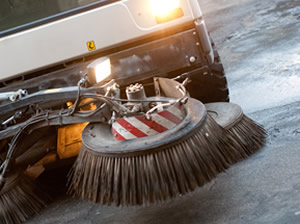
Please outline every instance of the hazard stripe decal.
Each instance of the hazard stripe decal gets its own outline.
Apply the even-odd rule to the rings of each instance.
[[[131,124],[124,119],[118,119],[118,121],[117,122],[124,128],[130,132],[130,133],[139,138],[140,137],[146,137],[147,135]]]
[[[125,139],[123,140],[135,138],[137,137],[131,133],[123,127],[117,122],[114,122],[113,125],[113,134],[114,134],[118,135],[114,137],[117,138],[115,139],[122,140],[123,137]],[[121,138],[121,139],[117,139],[119,138]],[[121,137],[118,137],[119,136]]]
[[[182,121],[184,117],[184,113],[180,104],[176,104],[162,111],[155,113],[150,114],[150,119],[146,119],[146,117],[141,115],[133,117],[125,117],[117,119],[112,125],[112,131],[116,140],[125,140],[150,136],[161,133],[173,128],[177,125]]]
[[[181,119],[176,116],[172,113],[167,110],[162,111],[157,114],[163,117],[176,124],[179,124],[181,121]]]
[[[125,138],[113,128],[112,127],[112,131],[114,136],[116,140],[126,140],[126,138]]]
[[[148,120],[143,116],[138,116],[135,118],[142,122],[149,127],[159,133],[161,133],[167,131],[168,129],[158,123],[153,120]]]
[[[142,122],[138,119],[136,118],[138,117],[124,117],[123,119],[133,126],[134,127],[138,127],[138,131],[139,130],[148,136],[153,135],[158,133],[157,131],[151,128]]]
[[[168,130],[176,126],[177,125],[164,117],[158,114],[152,114],[151,117],[151,119],[158,123],[164,127]]]
[[[177,117],[181,119],[179,120],[183,120],[184,116],[183,116],[184,114],[182,109],[182,105],[181,104],[178,104],[174,105],[167,109],[167,111],[168,111],[176,116]]]

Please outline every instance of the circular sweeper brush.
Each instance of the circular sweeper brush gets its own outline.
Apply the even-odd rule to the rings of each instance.
[[[33,165],[47,154],[51,148],[55,147],[55,142],[56,136],[48,133],[49,128],[43,130],[39,130],[39,133],[34,132],[34,135],[27,136],[26,141],[22,142],[19,148],[20,155],[14,160],[13,165],[9,166],[9,171],[0,177],[0,183],[4,181],[4,184],[0,191],[0,224],[16,224],[23,223],[32,216],[36,214],[49,203],[51,199],[42,186],[30,177],[24,174],[24,172],[28,166]],[[1,164],[7,164],[7,160],[3,160]]]
[[[148,132],[144,130],[144,136],[133,127],[129,117],[123,117],[119,124],[124,125],[118,129],[118,125],[113,125],[113,131],[110,125],[102,123],[91,123],[84,130],[82,134],[82,146],[79,156],[74,164],[70,181],[70,192],[81,198],[104,204],[127,205],[141,205],[166,200],[187,193],[208,182],[218,174],[227,168],[234,155],[226,151],[228,140],[224,131],[206,112],[205,106],[197,100],[189,99],[187,103],[181,105],[183,113],[176,118],[182,117],[181,121],[168,130],[163,130],[162,126],[168,123],[163,117],[176,123],[176,119],[170,114],[171,110],[164,110],[147,118],[143,115],[134,118],[150,128]],[[160,133],[151,135],[154,129]]]
[[[242,108],[238,105],[231,103],[227,103],[220,102],[214,103],[205,104],[208,114],[221,126],[226,130],[228,138],[230,142],[228,150],[229,151],[236,156],[231,157],[236,160],[232,162],[236,162],[245,158],[246,158],[254,153],[264,146],[266,139],[267,134],[263,127],[252,120],[244,114]]]
[[[49,196],[45,193],[37,183],[29,177],[24,174],[20,171],[16,171],[8,176],[6,180],[6,184],[0,193],[0,223],[11,224],[20,224],[24,222],[32,216],[38,213],[41,209],[45,207],[50,200]]]

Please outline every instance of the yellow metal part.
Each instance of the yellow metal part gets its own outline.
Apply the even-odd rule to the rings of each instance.
[[[80,105],[86,104],[88,104],[79,109],[82,111],[96,110],[97,107],[96,106],[94,103],[89,103],[87,102],[94,100],[91,98],[86,98],[82,100],[81,99]],[[73,106],[73,102],[67,102],[66,104],[68,108],[72,108]]]
[[[69,125],[58,129],[57,149],[57,153],[60,159],[64,159],[72,157],[77,156],[80,150],[82,142],[81,141],[81,134],[83,130],[87,125],[89,123],[83,123],[79,124]],[[80,110],[84,111],[91,110],[95,110],[97,106],[93,103],[88,103],[93,99],[89,98],[88,98],[81,100],[80,105],[87,104],[80,109]],[[67,105],[70,109],[73,105],[73,102],[68,102]]]
[[[97,108],[95,104],[93,103],[87,103],[92,100],[94,99],[91,98],[85,98],[87,99],[83,99],[80,103],[80,105],[86,104],[88,104],[80,109],[81,111],[85,111],[96,110]]]
[[[71,125],[64,127],[58,129],[57,149],[57,153],[60,159],[64,159],[69,158],[75,156],[77,156],[80,150],[81,144],[82,144],[81,139],[81,133],[88,123],[80,123],[82,124],[77,124]]]
[[[44,171],[45,170],[44,165],[50,164],[51,163],[55,163],[53,162],[57,161],[57,153],[55,152],[51,152],[49,153],[39,161],[33,165],[29,167],[25,170],[25,174],[28,176],[33,177],[31,178],[37,179]]]
[[[49,153],[44,157],[32,166],[43,166],[48,164],[53,163],[56,161],[57,161],[57,153],[55,152],[51,152]]]
[[[60,159],[66,159],[72,157],[77,156],[80,150],[82,142],[81,139],[81,133],[88,123],[82,123],[78,124],[70,125],[64,127],[58,128],[57,139],[57,151],[48,153],[46,156],[36,163],[26,169],[25,174],[35,179],[39,177],[45,170],[44,166],[47,164],[53,163]],[[87,104],[80,109],[82,110],[95,110],[97,106],[93,103],[89,103],[92,99],[86,98],[79,103],[82,105]],[[72,108],[73,104],[72,102],[67,102],[68,108]],[[2,143],[0,142],[0,148]]]

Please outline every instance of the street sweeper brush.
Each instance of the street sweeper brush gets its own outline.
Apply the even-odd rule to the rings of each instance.
[[[49,197],[34,180],[19,171],[10,174],[7,178],[6,183],[4,187],[0,193],[0,223],[7,224],[20,224],[26,221],[27,219],[36,214],[43,208],[44,208],[49,201]]]
[[[231,143],[227,145],[231,148],[227,149],[236,155],[231,158],[235,158],[236,162],[245,158],[246,158],[254,153],[264,146],[266,139],[266,132],[262,126],[256,123],[244,114],[242,108],[238,105],[231,103],[227,103],[219,102],[217,103],[213,103],[205,104],[208,114],[213,117],[216,122],[226,130],[228,139]]]
[[[38,183],[29,177],[24,174],[24,171],[28,166],[33,164],[39,160],[48,153],[50,149],[55,147],[55,135],[48,134],[47,136],[43,136],[30,147],[15,160],[14,166],[5,179],[5,183],[3,188],[0,192],[0,223],[9,224],[17,224],[25,222],[27,219],[36,214],[50,201],[50,197]],[[25,140],[25,143],[22,145],[27,145]],[[32,142],[30,139],[28,141]],[[20,149],[22,150],[22,146]]]
[[[197,187],[201,186],[213,179],[219,173],[227,169],[233,155],[226,151],[228,140],[224,131],[206,112],[205,106],[200,102],[190,98],[187,104],[181,106],[185,113],[183,120],[174,127],[164,132],[146,137],[123,140],[118,139],[120,132],[123,139],[127,132],[137,136],[142,134],[133,127],[124,126],[112,131],[110,125],[102,123],[92,123],[85,128],[82,135],[82,146],[79,156],[74,164],[70,182],[70,192],[81,198],[104,204],[127,205],[140,205],[163,201],[192,191]],[[161,127],[154,121],[144,117],[137,117],[138,121],[149,126],[151,122],[157,124],[152,126],[151,130]],[[124,120],[130,123],[130,119],[125,117]],[[161,114],[168,114],[165,109]]]

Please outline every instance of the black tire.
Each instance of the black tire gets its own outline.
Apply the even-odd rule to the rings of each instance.
[[[204,103],[217,102],[229,102],[229,91],[227,85],[227,81],[222,63],[220,62],[220,58],[218,53],[214,46],[213,41],[212,44],[214,51],[214,63],[209,66],[209,71],[206,73],[202,73],[198,75],[193,76],[192,82],[188,84],[187,89],[192,97],[197,99]]]

